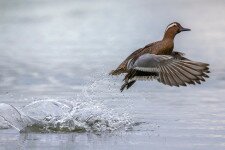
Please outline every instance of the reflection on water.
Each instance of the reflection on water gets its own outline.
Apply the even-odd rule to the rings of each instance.
[[[224,70],[225,65],[224,22],[225,4],[223,0],[213,1],[198,0],[180,1],[173,0],[167,1],[140,0],[108,1],[99,0],[89,1],[64,1],[60,0],[54,1],[32,0],[34,1],[0,0],[0,102],[10,104],[21,109],[26,105],[38,100],[59,100],[76,101],[78,97],[88,101],[85,97],[80,95],[85,87],[92,86],[91,97],[107,108],[113,109],[118,114],[128,114],[134,122],[145,122],[135,127],[130,131],[120,130],[110,133],[103,132],[100,136],[89,133],[54,134],[24,133],[20,134],[13,128],[0,130],[0,149],[32,148],[61,149],[86,149],[135,149],[176,149],[225,149],[225,124],[224,120],[225,116],[224,87],[225,89]],[[188,33],[182,33],[177,36],[175,42],[175,49],[186,53],[188,58],[209,63],[211,71],[210,78],[201,85],[182,88],[173,88],[161,85],[155,82],[139,82],[130,90],[123,93],[118,92],[122,77],[109,77],[106,83],[103,79],[110,70],[116,67],[128,54],[150,42],[161,39],[166,26],[172,21],[178,21],[184,26],[193,29]],[[1,116],[0,123],[1,127],[8,127]],[[100,80],[92,85],[93,80]]]

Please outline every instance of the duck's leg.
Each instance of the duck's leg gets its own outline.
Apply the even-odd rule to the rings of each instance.
[[[128,89],[137,81],[135,80],[132,81],[127,84],[127,89]]]
[[[135,76],[136,70],[132,69],[130,69],[127,74],[124,78],[123,80],[125,83],[121,86],[120,91],[122,92],[125,88],[128,89],[137,81],[134,80],[130,81],[130,79],[131,79]]]
[[[130,82],[126,82],[121,86],[120,91],[122,92],[125,88],[128,89],[137,81],[135,80],[134,80]]]

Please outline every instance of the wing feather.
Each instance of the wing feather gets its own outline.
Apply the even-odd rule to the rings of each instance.
[[[126,81],[149,79],[150,79],[152,74],[154,74],[154,79],[156,79],[160,82],[167,85],[174,86],[186,86],[186,84],[194,84],[196,83],[201,84],[201,81],[205,81],[204,77],[205,78],[206,78],[210,77],[206,74],[209,73],[209,64],[198,62],[192,61],[188,59],[182,57],[182,59],[178,59],[178,57],[176,57],[168,55],[156,55],[147,53],[142,55],[135,59],[133,59],[127,64],[127,68],[130,70],[135,70],[133,71],[129,71],[127,75],[125,76],[127,77]]]
[[[173,86],[178,86],[177,82],[175,81],[172,75],[169,70],[171,69],[167,66],[164,67],[169,80],[171,84],[171,86],[175,85]]]

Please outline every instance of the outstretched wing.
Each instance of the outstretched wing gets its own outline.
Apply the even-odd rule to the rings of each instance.
[[[158,42],[153,42],[155,43],[151,43],[142,48],[138,49],[128,56],[117,68],[118,69],[113,70],[108,74],[111,75],[118,75],[123,73],[127,73],[128,72],[127,67],[126,67],[129,60],[133,58],[137,55],[139,54],[143,54],[148,52],[149,54],[150,50],[149,48]]]
[[[210,77],[205,73],[209,73],[209,67],[208,69],[209,64],[193,61],[186,59],[182,58],[177,58],[172,55],[160,55],[148,54],[144,54],[135,59],[130,60],[128,63],[127,68],[131,71],[126,75],[125,80],[126,81],[130,82],[136,80],[142,80],[153,79],[149,76],[152,76],[160,82],[167,85],[174,86],[186,86],[186,84],[193,84],[198,83],[198,84],[202,83],[199,81],[205,81],[204,77],[205,78],[206,78]]]
[[[126,73],[127,71],[127,70],[126,66],[129,60],[133,58],[131,57],[133,57],[142,51],[142,48],[139,49],[135,51],[126,58],[117,68],[118,69],[113,70],[108,74],[111,75],[118,75],[122,73]]]

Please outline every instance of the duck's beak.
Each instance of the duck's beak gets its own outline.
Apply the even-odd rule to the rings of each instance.
[[[185,31],[191,31],[191,29],[187,28],[185,28],[181,27],[180,30],[180,32]]]

